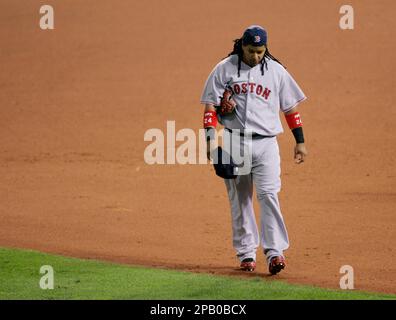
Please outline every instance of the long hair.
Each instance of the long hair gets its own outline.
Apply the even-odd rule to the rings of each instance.
[[[238,38],[240,39],[235,39],[234,42],[233,50],[229,53],[227,57],[228,57],[235,54],[238,55],[238,77],[240,77],[241,62],[242,62],[243,57],[242,42],[242,38]],[[267,58],[275,61],[283,66],[281,62],[277,59],[269,52],[268,47],[267,47],[263,58],[260,63],[261,65],[261,72],[263,76],[264,74],[264,66],[267,71],[268,69],[267,63],[265,58]]]

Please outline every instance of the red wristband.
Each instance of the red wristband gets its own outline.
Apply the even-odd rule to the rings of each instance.
[[[286,120],[290,129],[292,130],[299,127],[302,127],[302,123],[301,118],[299,112],[296,112],[291,114],[285,115]]]
[[[211,127],[216,128],[217,124],[217,116],[216,111],[205,111],[204,113],[203,124],[204,128],[208,128]]]

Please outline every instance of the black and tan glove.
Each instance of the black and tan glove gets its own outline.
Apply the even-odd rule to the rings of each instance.
[[[232,113],[235,109],[237,105],[235,101],[234,101],[232,97],[233,95],[233,91],[232,93],[231,89],[227,88],[224,92],[222,97],[219,98],[221,98],[220,103],[220,105],[216,107],[216,110],[218,114],[223,115],[227,115]]]

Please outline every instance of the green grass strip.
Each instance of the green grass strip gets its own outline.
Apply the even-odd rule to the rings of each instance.
[[[351,300],[360,299],[396,299],[396,295],[388,295],[355,291],[331,290],[307,286],[288,284],[282,281],[267,280],[259,277],[251,279],[241,279],[233,277],[191,273],[187,272],[121,265],[90,260],[84,260],[40,253],[35,251],[8,249],[0,248],[0,299],[16,299],[20,300],[29,299],[58,299],[62,300],[99,299],[158,299],[162,300],[195,299],[221,300],[225,299],[238,300],[296,299],[300,300],[311,299],[346,299]],[[54,271],[54,289],[44,290],[40,288],[40,278],[46,275],[40,273],[40,268],[44,265],[50,265]]]

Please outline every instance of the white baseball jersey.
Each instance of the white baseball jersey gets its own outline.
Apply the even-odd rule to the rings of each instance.
[[[271,59],[265,58],[267,62],[268,70],[264,67],[264,75],[261,74],[261,64],[251,67],[241,61],[240,77],[238,77],[238,55],[232,55],[219,62],[212,71],[207,80],[201,98],[201,104],[207,104],[220,105],[220,100],[227,85],[231,87],[234,93],[233,98],[237,104],[236,110],[231,114],[224,116],[218,116],[220,123],[230,129],[249,129],[259,134],[267,136],[277,135],[283,131],[279,115],[279,111],[286,112],[307,98],[296,82],[284,67]]]

